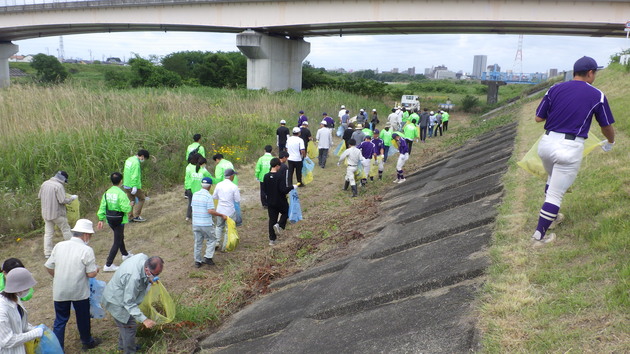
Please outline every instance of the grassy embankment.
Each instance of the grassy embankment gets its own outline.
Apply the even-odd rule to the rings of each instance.
[[[526,173],[515,164],[526,153],[542,132],[542,126],[533,122],[533,113],[538,103],[538,99],[522,106],[518,118],[520,122],[516,147],[509,171],[505,177],[506,193],[499,217],[493,246],[490,251],[493,260],[480,309],[484,352],[577,352],[618,353],[630,351],[630,334],[628,327],[630,320],[630,217],[630,167],[628,163],[628,154],[630,130],[629,75],[618,65],[612,65],[607,69],[597,74],[595,85],[606,93],[616,119],[617,140],[613,150],[609,154],[597,149],[583,161],[582,167],[571,193],[566,193],[561,210],[566,216],[566,221],[556,229],[557,241],[540,249],[531,249],[529,239],[537,221],[538,211],[543,201],[544,182]],[[594,132],[603,139],[596,122]]]

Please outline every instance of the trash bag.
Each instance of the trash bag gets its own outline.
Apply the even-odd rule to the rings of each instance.
[[[237,226],[241,226],[242,224],[242,215],[240,206],[240,202],[234,202],[235,211],[235,215],[234,219],[236,227]]]
[[[80,202],[78,198],[66,205],[66,214],[68,222],[69,225],[73,225],[77,222],[76,221],[80,219]],[[70,198],[70,194],[66,193],[66,198]]]
[[[235,250],[239,243],[239,237],[236,228],[236,224],[234,220],[230,218],[228,218],[226,222],[227,234],[227,238],[225,246],[225,251],[226,251],[230,252]]]
[[[343,139],[336,148],[335,151],[335,155],[340,156],[346,149],[345,142]]]
[[[301,207],[297,190],[294,189],[289,192],[289,204],[288,219],[290,223],[296,223],[304,218],[302,216]]]
[[[96,278],[89,278],[90,294],[89,300],[90,304],[90,314],[91,318],[101,319],[105,317],[105,312],[100,303],[106,285],[105,281],[94,279]]]
[[[140,309],[145,316],[154,321],[159,325],[172,322],[175,319],[176,307],[175,303],[160,280],[152,284],[151,285],[143,301],[139,306]]]
[[[305,186],[313,181],[313,172],[315,164],[314,163],[314,162],[308,157],[303,160],[302,175],[302,182]]]
[[[307,152],[307,156],[312,159],[313,159],[317,158],[318,154],[318,150],[317,147],[313,141],[309,141],[308,143]]]
[[[355,179],[359,180],[362,179],[366,178],[366,177],[364,169],[363,164],[360,162],[357,167],[357,169],[354,174],[355,174]]]
[[[378,174],[378,164],[377,159],[374,159],[374,166],[371,166],[368,176],[371,177],[376,177]]]
[[[546,171],[543,166],[542,161],[538,153],[538,146],[540,141],[544,135],[544,132],[521,160],[517,162],[517,165],[535,176],[540,178],[545,181],[547,181],[548,176]],[[589,131],[589,139],[585,139],[584,146],[583,157],[585,157],[593,151],[597,147],[601,145],[601,139],[595,134]]]
[[[343,126],[340,125],[337,129],[336,134],[338,137],[342,137],[344,133],[344,129]]]
[[[387,156],[388,158],[393,155],[399,152],[397,148],[393,145],[391,145],[388,151]]]
[[[36,338],[32,340],[25,343],[24,343],[26,354],[35,354],[35,348],[39,345],[40,339],[41,338]]]
[[[51,329],[44,325],[39,325],[44,328],[43,336],[40,339],[39,344],[35,346],[34,354],[63,354],[64,352],[56,336]]]

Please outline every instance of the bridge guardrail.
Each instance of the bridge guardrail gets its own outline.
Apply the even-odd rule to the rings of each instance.
[[[92,1],[78,0],[68,0],[62,1],[52,0],[0,0],[0,12],[23,12],[47,10],[65,9],[95,7],[107,7],[124,5],[125,6],[140,6],[149,5],[172,4],[210,3],[235,2],[245,2],[245,0],[96,0]],[[271,0],[252,0],[262,2]]]

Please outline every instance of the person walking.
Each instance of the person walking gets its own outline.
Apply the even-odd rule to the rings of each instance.
[[[428,137],[433,137],[434,129],[437,123],[437,118],[433,110],[430,113],[429,120],[428,133]]]
[[[0,353],[13,354],[21,354],[26,353],[25,343],[43,337],[43,326],[34,327],[28,321],[28,313],[19,299],[20,297],[24,297],[33,286],[37,283],[30,272],[24,268],[17,268],[10,271],[6,277],[6,284],[4,290],[0,292]]]
[[[421,113],[419,122],[420,136],[420,140],[424,143],[426,143],[428,124],[429,126],[430,115],[427,108],[425,108],[422,113]]]
[[[141,215],[142,210],[146,197],[144,192],[142,189],[142,179],[141,164],[150,156],[148,151],[144,149],[140,149],[135,156],[132,156],[127,159],[124,166],[123,175],[123,186],[124,190],[127,194],[129,200],[136,201],[132,210],[130,213],[130,220],[134,222],[142,222],[147,221]]]
[[[381,180],[384,169],[384,143],[380,136],[380,131],[377,129],[375,129],[373,135],[372,143],[374,144],[375,163],[378,167],[378,179]]]
[[[387,123],[384,128],[384,130],[380,131],[379,135],[383,141],[383,160],[384,164],[387,161],[390,147],[391,147],[392,137],[393,131],[392,133],[391,127],[389,123]]]
[[[356,123],[354,132],[352,134],[351,139],[354,139],[357,144],[359,144],[364,141],[366,135],[364,131],[363,132],[363,127],[361,124],[357,124]]]
[[[297,185],[302,187],[302,174],[303,160],[306,156],[306,150],[304,140],[300,138],[301,131],[299,127],[294,127],[292,131],[293,135],[288,139],[287,144],[287,151],[289,154],[288,160],[289,174],[289,184],[293,184],[293,176],[295,172],[297,180]]]
[[[120,188],[123,177],[119,172],[115,172],[110,175],[112,186],[103,194],[97,214],[98,221],[96,229],[102,230],[105,219],[113,232],[114,236],[112,247],[110,249],[103,271],[108,272],[113,272],[119,268],[113,262],[119,250],[124,261],[134,255],[126,249],[124,238],[124,228],[128,221],[128,214],[131,210],[134,203],[128,199],[127,194]]]
[[[63,349],[64,348],[65,330],[70,314],[71,306],[75,311],[77,327],[79,332],[83,350],[92,349],[101,343],[100,339],[91,336],[90,304],[89,300],[90,294],[89,278],[95,278],[99,271],[97,266],[93,249],[87,245],[94,233],[92,221],[85,219],[79,219],[72,230],[73,237],[69,240],[58,243],[54,248],[51,255],[45,264],[46,269],[53,278],[53,294],[55,317],[53,331]]]
[[[341,105],[338,114],[338,118],[340,119],[340,123],[343,123],[343,118],[342,120],[343,115],[348,113],[347,109],[346,109],[345,105]]]
[[[305,121],[300,128],[300,137],[304,142],[305,152],[306,156],[308,155],[309,143],[313,138],[312,139],[312,134],[308,127],[309,125],[308,121]]]
[[[338,167],[342,161],[347,160],[347,165],[345,178],[343,190],[347,190],[349,185],[352,190],[352,197],[357,197],[357,192],[358,194],[355,178],[355,173],[358,168],[358,164],[361,163],[362,155],[360,150],[356,146],[356,142],[354,139],[350,139],[348,143],[350,147],[344,151],[341,155],[337,164]]]
[[[192,174],[196,172],[197,160],[202,157],[200,154],[194,153],[196,154],[192,154],[188,160],[188,164],[185,170],[185,178],[184,183],[185,191],[185,195],[188,201],[188,205],[186,215],[186,221],[190,221],[192,217],[192,210],[191,206],[192,194],[191,188],[192,184]]]
[[[397,110],[396,108],[392,108],[391,111],[392,112],[388,115],[387,122],[394,131],[397,130],[397,125],[398,117]]]
[[[322,120],[326,122],[326,127],[333,129],[335,125],[334,120],[332,117],[331,117],[325,112],[321,115],[323,116]]]
[[[350,118],[349,113],[350,111],[344,109],[344,114],[340,116],[340,123],[344,132],[348,127]]]
[[[361,180],[361,185],[364,186],[367,184],[367,179],[370,173],[372,162],[376,157],[375,151],[375,147],[371,140],[372,136],[366,136],[364,140],[358,147],[361,152],[363,157],[360,161],[363,167],[364,176]]]
[[[358,115],[357,114],[356,121],[357,125],[366,126],[366,124],[368,120],[367,114],[363,108],[361,108]]]
[[[355,123],[349,123],[348,127],[344,130],[344,135],[343,133],[342,139],[344,140],[346,149],[349,148],[349,141],[352,137],[353,133],[354,133]]]
[[[438,132],[439,130],[439,135],[442,136],[442,115],[440,111],[437,111],[436,114],[436,122],[434,130],[434,137],[436,137],[438,136]]]
[[[397,175],[397,179],[392,182],[397,183],[402,183],[406,181],[404,174],[403,168],[406,162],[409,158],[409,153],[407,145],[405,139],[402,139],[398,133],[393,133],[392,138],[398,143],[399,155],[398,160],[396,165]]]
[[[378,123],[380,122],[378,118],[378,114],[376,109],[373,109],[372,112],[372,116],[370,122],[370,130],[374,131],[375,130]]]
[[[76,195],[66,196],[64,185],[68,183],[68,174],[64,171],[58,171],[55,176],[46,181],[41,186],[37,198],[41,200],[41,213],[45,225],[43,245],[44,251],[44,255],[47,259],[52,252],[53,246],[54,227],[56,226],[61,230],[64,240],[69,240],[72,236],[68,222],[65,205],[69,204],[79,197]]]
[[[448,129],[448,123],[450,115],[448,112],[442,110],[441,112],[442,116],[442,122],[443,130],[445,133]]]
[[[193,143],[192,143],[187,147],[186,152],[186,161],[188,162],[189,158],[194,154],[197,153],[204,157],[206,157],[206,153],[205,149],[201,144],[200,142],[201,138],[201,134],[194,134],[193,139]]]
[[[158,256],[149,257],[142,253],[139,253],[130,258],[121,265],[107,284],[103,293],[101,303],[104,309],[110,313],[119,331],[118,342],[118,349],[122,350],[125,354],[134,353],[140,349],[136,345],[136,336],[137,322],[141,323],[147,328],[151,328],[157,324],[140,310],[139,306],[144,299],[149,285],[157,282],[163,269],[164,261]]]
[[[255,177],[259,183],[260,189],[260,197],[263,208],[267,208],[266,196],[264,191],[263,184],[264,176],[269,172],[271,168],[269,163],[273,157],[271,153],[272,151],[272,145],[266,145],[264,149],[265,152],[257,161],[255,169]]]
[[[291,179],[289,173],[289,169],[286,163],[287,163],[289,156],[288,152],[284,151],[283,151],[281,152],[280,152],[278,157],[280,161],[280,167],[277,173],[281,176],[284,182],[286,187],[287,187],[293,184],[291,184]]]
[[[289,130],[286,126],[286,122],[284,119],[280,121],[280,127],[277,128],[276,133],[276,139],[277,143],[278,151],[284,151],[286,150],[286,146],[287,138],[288,140],[290,134]]]
[[[226,169],[224,172],[225,179],[216,185],[212,198],[218,201],[216,212],[234,219],[236,214],[235,203],[240,203],[241,199],[240,193],[237,185],[233,182],[236,178],[237,172],[232,169]],[[224,247],[225,234],[227,233],[226,226],[226,219],[217,217],[216,220],[216,236]]]
[[[406,141],[408,149],[409,155],[411,154],[411,151],[414,140],[417,140],[419,131],[418,127],[416,124],[416,120],[415,118],[407,122],[403,128],[403,132],[404,140]]]
[[[279,172],[282,165],[279,158],[273,158],[270,162],[271,169],[264,177],[263,186],[267,199],[269,224],[269,245],[272,246],[276,245],[277,236],[281,235],[287,225],[289,205],[287,199],[287,193],[298,186],[287,185],[284,176]]]
[[[222,218],[224,221],[227,220],[227,215],[216,212],[213,200],[209,190],[212,185],[212,178],[208,177],[204,177],[201,181],[201,189],[197,191],[193,194],[192,203],[193,214],[192,223],[192,228],[194,239],[194,262],[196,268],[200,268],[204,263],[210,266],[215,265],[213,258],[215,247],[219,241],[216,235],[212,219],[213,216]],[[205,254],[202,260],[201,256],[204,240],[206,244]]]
[[[318,145],[318,163],[321,168],[325,168],[326,163],[329,151],[332,145],[332,129],[328,125],[327,121],[323,120],[320,124],[320,128],[318,130],[316,134],[316,141]]]
[[[300,110],[299,113],[300,115],[297,122],[297,126],[300,127],[304,124],[303,123],[308,121],[308,117],[303,113],[306,113],[302,110]]]
[[[213,156],[213,160],[216,163],[215,168],[214,183],[217,184],[225,179],[225,171],[229,169],[234,170],[234,166],[231,162],[224,158],[223,154],[218,153]],[[237,186],[239,181],[238,176],[235,176],[233,181]]]
[[[536,111],[535,122],[544,122],[545,133],[539,143],[538,152],[548,177],[545,189],[545,200],[540,210],[537,226],[532,236],[533,246],[540,246],[553,241],[557,237],[554,233],[547,235],[547,231],[554,221],[562,222],[563,216],[559,212],[564,194],[573,183],[581,165],[585,141],[588,137],[588,133],[594,116],[606,140],[602,141],[602,149],[607,152],[612,150],[615,143],[615,132],[612,125],[615,121],[606,97],[603,92],[593,86],[599,67],[593,58],[585,56],[574,62],[574,73],[573,80],[556,84],[549,89],[541,101]]]

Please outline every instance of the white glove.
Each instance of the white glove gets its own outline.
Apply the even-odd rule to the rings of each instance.
[[[131,191],[132,196],[133,195],[136,195],[137,191],[137,187],[133,187]]]
[[[337,166],[339,167],[340,166],[340,162],[337,162]]]
[[[75,200],[78,199],[78,195],[71,195],[70,198],[73,202]]]
[[[295,183],[293,186],[294,189],[297,189],[298,187],[297,183],[296,185]]]
[[[608,152],[612,150],[615,143],[611,143],[607,140],[602,140],[604,141],[600,142],[602,150],[606,152]]]

